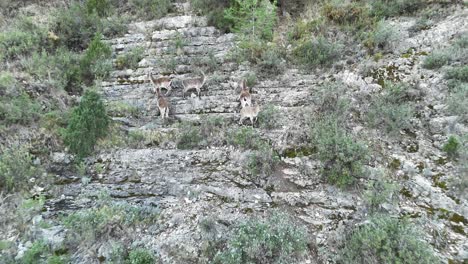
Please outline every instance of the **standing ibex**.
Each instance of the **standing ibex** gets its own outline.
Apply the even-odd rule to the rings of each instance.
[[[206,77],[203,71],[201,71],[202,77],[192,78],[182,80],[183,92],[183,96],[185,99],[185,94],[187,91],[195,89],[197,92],[199,98],[201,89],[205,83],[206,81]]]
[[[260,110],[260,106],[258,105],[254,106],[247,106],[243,108],[242,108],[240,112],[241,116],[239,123],[240,124],[242,125],[244,120],[247,118],[249,118],[252,124],[252,126],[254,126],[254,122],[257,118],[258,114]]]
[[[165,95],[169,95],[172,89],[172,79],[168,77],[162,76],[164,77],[155,78],[154,79],[151,73],[149,73],[148,76],[151,81],[154,84],[155,88],[154,89],[155,93],[157,88],[162,88],[166,89],[166,91]]]
[[[163,94],[161,92],[160,83],[156,83],[151,74],[149,74],[150,79],[153,84],[156,87],[154,88],[157,94],[157,97],[158,107],[160,111],[161,118],[164,120],[164,119],[168,118],[169,112],[169,105],[167,100]]]
[[[241,107],[243,108],[247,106],[252,106],[252,99],[251,95],[249,91],[249,87],[247,87],[246,81],[245,79],[240,82],[241,88],[241,92],[239,98],[239,99],[241,103]]]

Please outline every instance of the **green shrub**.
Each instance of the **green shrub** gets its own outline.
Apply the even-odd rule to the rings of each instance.
[[[383,18],[400,15],[405,14],[411,14],[425,6],[424,0],[374,0],[370,1],[371,9],[371,15],[379,18]]]
[[[260,127],[270,129],[277,128],[279,125],[278,118],[279,120],[279,111],[278,107],[277,107],[272,104],[268,104],[262,108],[258,115],[258,119],[260,126]]]
[[[21,93],[21,94],[17,96],[12,98],[8,97],[2,97],[0,100],[0,119],[1,123],[5,125],[18,124],[26,125],[36,120],[40,117],[40,113],[41,107],[37,102],[32,99],[25,93]]]
[[[229,144],[247,149],[257,149],[260,145],[262,140],[260,137],[253,128],[249,127],[243,127],[236,129],[229,132],[228,141]]]
[[[132,205],[126,202],[119,203],[110,201],[109,199],[104,199],[100,198],[95,206],[91,208],[76,211],[61,219],[64,226],[68,228],[72,233],[72,242],[75,243],[83,242],[91,244],[97,240],[95,239],[105,239],[106,232],[115,225],[118,225],[127,228],[143,225],[153,224],[159,215],[159,209],[149,206]]]
[[[364,194],[364,198],[366,202],[370,212],[374,213],[383,210],[382,205],[386,203],[393,204],[395,199],[393,198],[398,197],[398,186],[385,178],[384,179],[385,175],[377,175],[378,177],[377,179],[369,181],[367,185],[367,189]]]
[[[68,256],[64,256],[52,255],[54,256],[50,256],[47,260],[47,264],[65,264],[70,263]]]
[[[365,173],[363,165],[367,158],[367,148],[361,143],[357,141],[342,128],[342,121],[333,117],[328,117],[313,121],[311,133],[312,139],[317,149],[318,156],[323,165],[322,173],[330,183],[338,185],[340,187],[344,187],[352,185],[358,177],[362,177]]]
[[[189,122],[183,122],[180,126],[180,135],[178,136],[177,143],[177,148],[180,149],[190,149],[198,147],[201,142],[203,139],[199,129],[193,124]]]
[[[109,103],[106,108],[108,113],[110,116],[125,117],[138,117],[139,113],[139,109],[135,106],[124,102],[115,101]]]
[[[161,18],[171,11],[171,0],[130,0],[129,2],[130,6],[130,10],[135,17],[140,20],[149,20]]]
[[[135,69],[138,67],[138,63],[143,59],[144,55],[144,48],[140,47],[136,47],[117,57],[116,62],[116,68],[120,70],[125,69]]]
[[[93,91],[87,90],[81,100],[79,106],[73,109],[68,125],[64,134],[64,143],[69,147],[72,152],[76,154],[78,158],[82,158],[92,153],[97,140],[104,137],[107,133],[110,121],[103,103],[98,93]]]
[[[262,176],[267,177],[271,175],[275,170],[280,160],[279,156],[277,154],[271,146],[263,142],[258,148],[259,149],[255,151],[249,155],[248,160],[247,167],[250,173],[254,176]]]
[[[80,51],[86,49],[90,40],[95,36],[99,29],[99,25],[100,17],[94,12],[89,14],[84,6],[77,2],[73,2],[69,8],[58,10],[55,16],[55,21],[53,26],[53,30],[59,37],[61,42],[67,46],[71,50],[76,50]]]
[[[283,57],[286,57],[279,48],[274,45],[269,45],[261,54],[259,58],[257,59],[256,63],[261,73],[264,73],[268,75],[280,75],[286,68]]]
[[[224,13],[226,19],[233,21],[233,25],[232,29],[233,31],[241,34],[252,41],[261,40],[271,41],[273,37],[273,33],[274,27],[277,21],[276,12],[276,6],[266,0],[233,0],[231,5]]]
[[[101,18],[97,12],[88,12],[88,4],[90,9],[94,8],[95,4],[98,5],[110,3],[109,0],[90,0],[83,4],[79,2],[73,2],[69,8],[57,10],[54,16],[55,18],[50,29],[59,37],[59,42],[63,44],[71,50],[77,51],[81,51],[87,48],[90,42],[94,36],[99,33],[103,34],[108,37],[123,35],[127,31],[128,21],[127,15],[123,14],[115,15],[111,17]],[[111,12],[106,9],[102,12]]]
[[[365,222],[367,223],[359,226],[347,237],[339,257],[342,263],[399,263],[420,264],[439,263],[440,261],[434,255],[430,249],[430,245],[421,239],[422,235],[405,219],[392,218],[386,215],[374,216]]]
[[[275,213],[274,215],[265,220],[257,219],[253,219],[239,225],[228,240],[224,249],[216,254],[213,263],[231,264],[244,263],[298,263],[307,250],[307,232],[305,228],[295,224],[286,214]]]
[[[321,36],[315,39],[306,41],[299,44],[293,51],[293,56],[298,63],[308,68],[314,68],[318,66],[329,66],[341,57],[340,53],[341,51],[341,44],[333,43]]]
[[[447,153],[448,156],[453,158],[454,157],[458,156],[458,154],[460,147],[460,143],[456,137],[454,136],[450,136],[448,139],[447,143],[442,147],[443,151]]]
[[[406,93],[409,88],[407,85],[398,83],[392,84],[386,84],[386,89],[383,94],[372,98],[366,118],[372,128],[382,126],[389,135],[393,136],[397,135],[400,130],[412,128],[410,120],[414,112],[414,107],[411,103],[406,101]]]
[[[374,30],[368,34],[368,36],[365,41],[365,45],[369,48],[373,50],[388,50],[391,46],[392,43],[398,39],[398,34],[394,27],[387,22],[389,21],[381,20],[377,24]]]
[[[43,47],[47,47],[47,30],[35,25],[32,21],[32,19],[26,18],[20,18],[14,22],[10,29],[0,33],[0,46],[2,50],[0,57],[0,59],[5,59],[10,60],[19,58],[21,56],[26,56],[32,53],[32,52],[40,50]]]
[[[13,147],[4,151],[0,156],[0,190],[6,190],[7,192],[18,191],[28,189],[31,184],[30,179],[34,177],[37,177],[40,171],[33,164],[32,157],[29,153],[27,147]]]
[[[154,264],[156,261],[154,256],[151,252],[147,250],[142,248],[138,248],[131,251],[130,251],[128,259],[125,263],[128,264]]]
[[[15,78],[13,76],[10,72],[5,71],[1,71],[0,74],[0,94],[2,95],[5,93],[7,93],[15,86],[16,82]]]
[[[110,59],[112,52],[111,47],[106,43],[101,40],[102,36],[98,33],[92,40],[89,45],[84,54],[80,62],[80,66],[82,70],[82,75],[83,81],[91,85],[94,79],[107,77],[109,73],[112,69],[112,65]]]
[[[96,13],[101,17],[103,17],[109,15],[112,11],[112,4],[110,0],[86,0],[85,5],[88,14],[91,14]]]
[[[451,57],[449,53],[445,51],[438,51],[432,53],[425,57],[424,61],[422,66],[427,69],[436,69],[441,67],[447,64],[451,59]]]
[[[209,25],[214,26],[224,32],[229,31],[232,26],[232,21],[224,17],[224,10],[229,7],[230,0],[191,0],[191,6],[194,10],[198,11],[200,15],[206,16]]]
[[[333,116],[339,120],[344,122],[347,117],[348,110],[350,105],[350,100],[346,96],[346,88],[345,84],[338,82],[328,82],[323,84],[318,91],[314,91],[315,94],[317,94],[314,104],[318,106],[317,112],[319,112],[321,116]]]
[[[367,27],[369,23],[373,23],[373,19],[369,17],[369,10],[365,4],[357,2],[348,3],[343,1],[330,1],[323,6],[322,11],[323,15],[329,20],[341,25],[347,26],[351,26],[355,29],[359,29]]]
[[[464,82],[468,82],[468,64],[467,66],[453,67],[448,70],[447,71],[445,77],[448,79],[452,79],[458,81]]]
[[[23,256],[21,260],[22,260],[22,264],[35,264],[39,263],[39,260],[45,253],[49,254],[49,250],[46,244],[42,241],[35,241],[29,249],[25,251]]]
[[[456,86],[452,89],[451,93],[447,100],[448,108],[449,112],[453,114],[458,115],[461,121],[464,122],[468,121],[468,85],[466,82],[465,84],[461,84]]]

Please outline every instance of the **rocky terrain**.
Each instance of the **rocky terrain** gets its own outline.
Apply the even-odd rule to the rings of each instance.
[[[85,160],[88,176],[85,181],[73,167],[71,155],[65,152],[51,152],[49,172],[54,174],[55,190],[38,217],[47,221],[80,209],[93,208],[98,193],[107,193],[111,201],[121,201],[157,209],[159,214],[155,225],[145,229],[117,230],[123,241],[127,238],[156,252],[161,263],[196,263],[205,257],[202,253],[205,233],[201,226],[208,219],[218,235],[228,231],[230,226],[255,216],[263,216],[277,210],[285,212],[308,229],[309,250],[300,263],[334,263],[334,257],[346,232],[365,221],[370,212],[361,187],[343,189],[328,183],[320,174],[321,163],[310,146],[307,126],[311,115],[322,108],[319,104],[322,87],[332,81],[340,81],[346,88],[341,96],[349,98],[351,105],[346,125],[353,135],[361,139],[372,153],[366,168],[368,175],[358,179],[358,185],[363,186],[379,177],[383,171],[389,171],[398,188],[391,201],[383,203],[381,209],[394,216],[407,218],[424,231],[424,238],[444,263],[466,263],[468,259],[468,201],[465,193],[458,193],[451,184],[456,178],[467,179],[466,171],[458,172],[457,165],[442,149],[449,135],[467,135],[467,123],[446,111],[447,83],[443,72],[422,68],[424,58],[435,50],[448,47],[468,29],[468,9],[462,5],[452,7],[449,14],[428,28],[417,32],[411,30],[418,19],[414,17],[396,17],[388,21],[398,32],[398,39],[392,42],[391,52],[376,61],[357,48],[329,68],[307,70],[289,66],[282,74],[268,77],[260,76],[251,89],[254,102],[262,107],[272,104],[278,109],[273,129],[256,125],[254,130],[273,147],[281,160],[270,175],[254,175],[245,166],[252,151],[221,142],[192,149],[177,148],[177,138],[186,128],[180,122],[201,122],[215,118],[222,118],[222,133],[237,129],[240,109],[238,81],[255,71],[249,63],[238,64],[229,56],[236,43],[235,33],[224,33],[208,24],[206,18],[195,14],[188,3],[178,3],[173,13],[158,20],[132,22],[125,36],[106,40],[111,46],[115,57],[137,47],[143,47],[144,54],[136,69],[115,70],[101,84],[100,93],[107,107],[122,106],[133,109],[131,114],[109,111],[120,132],[127,135],[138,133],[146,135],[139,145],[104,148]],[[370,97],[383,92],[382,81],[397,81],[411,84],[410,94],[416,113],[410,121],[414,128],[398,131],[397,136],[391,136],[378,129],[371,128],[359,117],[368,111]],[[169,121],[160,118],[152,85],[146,78],[150,71],[155,76],[169,74],[173,79],[173,89],[167,97],[170,103]],[[104,239],[94,244],[90,251],[77,253],[71,256],[71,263],[98,263],[97,260],[108,259],[113,246]],[[211,65],[206,73],[208,80],[199,97],[192,93],[183,98],[180,83],[184,78],[200,76],[198,64]],[[67,230],[60,225],[51,228],[33,227],[38,236],[53,244],[63,241]],[[219,136],[213,131],[212,137]]]

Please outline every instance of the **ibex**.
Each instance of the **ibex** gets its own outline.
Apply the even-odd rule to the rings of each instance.
[[[154,79],[151,73],[149,73],[148,76],[151,81],[154,85],[155,93],[157,88],[162,88],[166,89],[166,91],[165,95],[169,95],[172,89],[172,82],[171,78],[163,76],[164,77],[155,78]]]
[[[241,117],[239,123],[240,124],[242,125],[244,120],[247,118],[249,118],[252,124],[253,127],[254,125],[254,121],[256,121],[260,109],[259,105],[255,105],[257,106],[247,106],[241,109],[240,113]]]
[[[185,94],[187,91],[195,89],[197,92],[199,98],[201,89],[205,83],[206,79],[206,77],[203,71],[201,71],[202,77],[192,78],[182,80],[183,92],[183,96],[185,99]]]
[[[246,80],[245,79],[240,82],[241,86],[241,92],[239,98],[239,99],[241,103],[241,107],[243,108],[247,106],[252,106],[252,100],[251,95],[249,91],[249,87],[247,87],[246,82]]]
[[[153,79],[150,73],[150,79],[154,86],[155,86],[155,90],[157,94],[157,97],[158,107],[160,111],[161,118],[164,120],[164,119],[168,118],[169,112],[169,105],[167,100],[163,94],[161,93],[161,89],[158,85]]]

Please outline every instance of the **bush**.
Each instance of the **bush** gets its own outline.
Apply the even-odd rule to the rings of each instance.
[[[454,136],[450,136],[447,142],[443,147],[443,151],[447,153],[448,156],[453,158],[457,156],[460,148],[460,144],[456,137]]]
[[[398,34],[394,27],[388,23],[388,21],[382,20],[377,23],[376,27],[373,31],[369,33],[367,38],[365,41],[365,45],[369,48],[373,50],[377,49],[378,50],[388,50],[391,46],[392,42],[396,41],[398,38]]]
[[[99,33],[103,34],[108,37],[121,35],[127,31],[127,20],[125,15],[114,16],[107,18],[101,18],[97,12],[88,12],[88,4],[92,10],[97,5],[107,5],[109,0],[89,0],[84,5],[79,2],[73,2],[69,8],[58,10],[55,15],[55,19],[52,26],[52,31],[59,37],[59,41],[71,50],[77,51],[81,51],[87,48],[90,42],[94,36]],[[103,12],[110,12],[106,8]]]
[[[48,52],[44,50],[41,52],[35,52],[29,57],[22,60],[21,63],[25,71],[34,76],[36,80],[42,83],[47,84],[57,89],[62,89],[71,94],[77,94],[81,92],[82,74],[79,64],[81,55],[70,51],[65,48],[60,48],[53,52]]]
[[[40,117],[40,113],[41,107],[37,102],[32,99],[25,93],[21,93],[21,94],[13,98],[9,97],[2,97],[0,100],[0,119],[1,123],[5,125],[18,124],[26,125],[36,120]]]
[[[463,82],[468,82],[468,65],[466,66],[454,67],[448,70],[447,71],[445,77],[448,79],[450,79]]]
[[[178,137],[177,144],[177,148],[180,149],[192,149],[198,147],[201,142],[203,139],[199,129],[194,124],[187,122],[185,122],[180,124],[180,134]]]
[[[228,240],[224,249],[216,254],[213,263],[231,264],[244,263],[298,263],[300,258],[303,256],[307,249],[307,232],[305,228],[297,225],[285,214],[275,213],[274,215],[265,220],[253,219],[239,225]]]
[[[436,69],[441,67],[447,64],[451,59],[450,55],[448,52],[444,51],[437,51],[439,52],[434,52],[428,55],[424,60],[422,66],[427,69]]]
[[[4,190],[8,192],[17,191],[21,191],[25,189],[28,189],[31,184],[30,179],[34,177],[37,177],[40,172],[38,168],[33,165],[32,157],[29,153],[27,147],[14,147],[4,151],[0,156],[0,190]]]
[[[159,210],[150,206],[140,206],[132,205],[126,202],[120,203],[112,202],[108,199],[104,198],[100,198],[94,207],[73,212],[69,215],[61,219],[65,227],[69,228],[75,238],[74,237],[72,243],[84,242],[90,245],[98,239],[106,239],[105,235],[115,226],[121,226],[125,228],[133,227],[141,225],[153,224],[159,215]]]
[[[448,111],[453,114],[458,115],[461,121],[464,122],[468,121],[468,84],[464,83],[466,84],[461,84],[453,88],[450,95],[447,100],[448,100]]]
[[[341,57],[340,53],[341,45],[331,42],[321,36],[317,38],[309,41],[305,41],[299,44],[293,51],[293,55],[296,61],[301,64],[308,68],[314,68],[318,66],[329,66]]]
[[[103,78],[107,77],[109,73],[112,69],[112,65],[110,59],[112,52],[111,47],[106,43],[101,40],[102,36],[98,33],[92,40],[85,52],[80,62],[81,70],[82,68],[82,77],[84,82],[91,85],[93,81],[98,78]]]
[[[259,149],[255,151],[249,155],[248,160],[247,167],[250,173],[254,176],[262,176],[267,177],[271,175],[274,171],[280,160],[279,156],[277,154],[271,146],[263,142],[258,148]]]
[[[130,10],[135,17],[140,20],[149,20],[161,18],[171,11],[171,0],[129,0],[130,7],[129,11]]]
[[[262,140],[258,134],[257,134],[253,128],[249,127],[242,127],[235,130],[233,130],[229,132],[228,141],[229,144],[247,149],[258,149],[262,142]]]
[[[340,187],[344,187],[352,185],[355,181],[355,179],[364,175],[364,170],[363,165],[367,158],[367,148],[361,143],[352,138],[341,126],[341,121],[333,117],[327,117],[320,120],[315,120],[312,126],[311,135],[314,143],[317,149],[318,156],[323,165],[322,173],[330,183],[338,185]]]
[[[224,10],[229,7],[230,0],[191,0],[191,6],[194,10],[198,11],[200,15],[203,15],[207,17],[208,24],[215,27],[224,32],[229,31],[232,26],[232,21],[224,17]]]
[[[379,174],[377,179],[373,180],[368,183],[366,192],[364,194],[364,198],[366,202],[370,212],[375,213],[383,210],[382,205],[386,203],[394,204],[394,198],[398,196],[398,186],[385,178],[384,179],[385,175]]]
[[[276,12],[276,6],[266,0],[233,0],[231,6],[225,10],[224,15],[226,19],[233,22],[232,30],[243,35],[246,38],[252,41],[257,41],[261,40],[270,41],[272,40],[274,27],[277,21]]]
[[[35,241],[30,248],[25,251],[22,259],[21,259],[23,264],[35,264],[39,262],[38,260],[39,260],[44,253],[48,253],[49,250],[46,244],[42,241]]]
[[[112,4],[110,0],[86,0],[85,5],[88,14],[98,13],[97,14],[101,17],[108,16],[112,11]]]
[[[376,0],[374,1],[370,1],[371,7],[371,15],[379,18],[383,18],[400,15],[405,14],[409,14],[413,13],[418,10],[424,6],[424,0]]]
[[[352,26],[356,29],[360,29],[364,27],[369,23],[372,23],[372,20],[369,16],[369,11],[367,7],[361,3],[355,3],[357,2],[350,3],[346,3],[342,1],[331,1],[323,6],[322,11],[323,15],[328,19],[340,25]]]
[[[366,224],[356,227],[346,239],[344,247],[341,251],[339,257],[342,263],[399,263],[420,264],[439,263],[440,261],[434,255],[430,249],[430,245],[422,240],[421,235],[407,220],[403,219],[394,218],[384,215],[379,216],[374,216],[368,220]]]
[[[386,89],[382,95],[372,98],[366,118],[371,127],[376,127],[383,126],[388,134],[392,136],[398,135],[399,130],[412,128],[410,120],[414,112],[414,108],[412,104],[406,101],[406,93],[409,88],[407,85],[395,83],[396,84],[386,84]]]
[[[139,248],[140,249],[135,249],[131,251],[130,251],[128,259],[125,263],[128,264],[154,264],[156,260],[155,259],[154,255],[149,251],[145,249]]]
[[[0,74],[0,95],[2,95],[9,92],[15,86],[16,82],[15,78],[13,76],[10,72],[5,71],[1,71]]]
[[[100,18],[95,12],[88,13],[85,7],[81,4],[75,1],[70,7],[66,9],[58,10],[55,16],[55,21],[53,26],[53,30],[59,37],[61,42],[67,46],[71,50],[75,50],[80,51],[86,49],[89,43],[99,30],[100,25],[99,24]]]
[[[76,154],[78,158],[82,158],[92,153],[97,140],[104,137],[107,133],[110,122],[103,103],[98,93],[93,91],[87,90],[81,100],[79,106],[73,109],[68,125],[64,133],[64,143],[69,147],[72,152]]]
[[[268,75],[279,75],[284,71],[286,67],[283,59],[284,55],[278,47],[271,45],[272,46],[267,46],[266,50],[263,51],[260,56],[256,61],[256,63],[261,73],[265,73]]]
[[[143,59],[144,55],[144,48],[140,47],[135,47],[122,55],[118,56],[116,60],[116,68],[120,70],[127,69],[135,69],[138,67],[138,63]]]
[[[21,56],[26,56],[32,53],[32,52],[40,50],[42,47],[46,47],[47,41],[47,30],[35,25],[32,21],[32,19],[26,18],[20,18],[13,23],[11,29],[0,33],[0,46],[2,50],[0,57],[2,59],[10,60],[19,58]]]
[[[279,114],[280,110],[275,106],[271,104],[270,104],[263,107],[262,108],[258,115],[258,119],[260,126],[260,127],[270,129],[277,128],[279,125]]]

